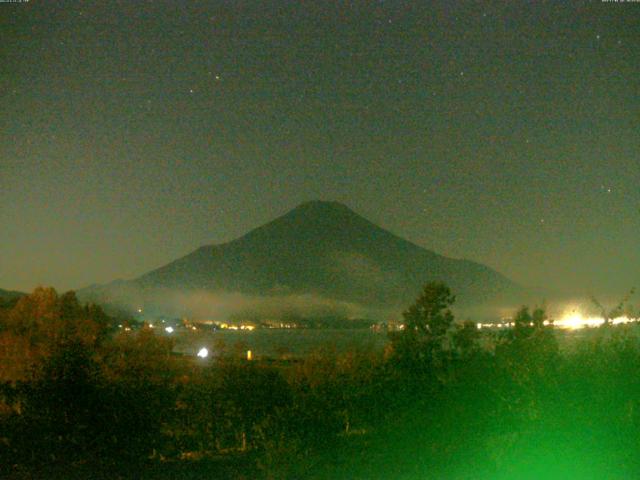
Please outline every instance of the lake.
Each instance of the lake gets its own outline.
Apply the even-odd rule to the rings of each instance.
[[[202,348],[207,348],[211,355],[219,355],[223,353],[244,352],[251,350],[254,358],[265,357],[300,357],[305,356],[319,349],[328,348],[333,349],[337,352],[343,352],[354,349],[366,349],[383,350],[387,342],[387,334],[383,332],[376,332],[369,329],[258,329],[251,331],[228,330],[206,331],[201,330],[195,331],[179,331],[171,334],[175,341],[174,352],[189,355],[195,355]]]

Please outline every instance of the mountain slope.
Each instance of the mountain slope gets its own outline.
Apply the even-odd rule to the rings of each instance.
[[[498,294],[515,290],[519,288],[506,278],[488,267],[469,261],[446,258],[403,239],[375,225],[340,203],[315,201],[302,204],[286,214],[228,243],[202,247],[188,255],[144,275],[132,282],[137,287],[145,290],[157,288],[238,292],[257,295],[294,294],[312,294],[343,301],[384,306],[405,305],[415,298],[421,286],[428,280],[441,280],[447,282],[463,304],[483,302]]]
[[[13,300],[25,295],[24,293],[16,291],[11,291],[0,289],[0,300],[4,301]]]

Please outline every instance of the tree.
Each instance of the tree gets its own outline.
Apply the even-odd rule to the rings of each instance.
[[[460,358],[467,358],[471,356],[479,350],[478,340],[480,339],[480,332],[476,323],[472,321],[468,320],[460,324],[456,324],[456,329],[452,337],[453,345]]]
[[[447,335],[454,321],[454,316],[449,307],[455,302],[455,297],[443,282],[429,282],[424,287],[416,302],[403,313],[404,327],[400,332],[392,332],[391,337],[393,356],[398,362],[400,366],[416,373],[426,373],[446,366],[447,360],[446,352],[449,348]]]
[[[591,301],[598,310],[604,321],[603,326],[609,326],[614,319],[623,315],[634,316],[633,309],[630,303],[631,298],[635,293],[635,288],[632,288],[628,293],[623,296],[616,306],[610,309],[606,308],[595,296],[591,296]]]
[[[219,366],[219,395],[217,408],[221,408],[220,416],[225,418],[236,435],[242,450],[252,446],[255,427],[259,424],[275,410],[288,407],[291,403],[291,392],[288,384],[278,371],[267,367],[257,366],[251,362],[243,363],[232,363]]]
[[[60,295],[52,288],[44,288],[38,287],[32,294],[21,297],[12,308],[2,314],[3,325],[0,334],[0,363],[8,367],[0,369],[0,380],[13,382],[30,379],[41,374],[41,368],[47,360],[69,345],[79,344],[88,349],[95,349],[106,337],[110,320],[100,307],[94,305],[84,306],[79,303],[74,293],[70,292]]]
[[[496,348],[496,360],[506,382],[504,387],[507,394],[502,396],[509,399],[509,410],[523,418],[534,419],[541,415],[544,408],[542,400],[549,401],[553,398],[557,381],[557,372],[560,356],[558,343],[553,331],[553,327],[546,314],[545,308],[537,308],[530,312],[528,307],[524,306],[516,312],[514,319],[514,328],[505,332]]]

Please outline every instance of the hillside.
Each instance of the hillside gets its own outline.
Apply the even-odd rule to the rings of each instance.
[[[0,289],[0,300],[12,300],[21,296],[25,295],[24,293],[16,291],[11,291]]]

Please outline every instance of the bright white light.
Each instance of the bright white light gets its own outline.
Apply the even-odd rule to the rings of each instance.
[[[198,351],[197,356],[201,358],[205,358],[207,357],[209,353],[207,348],[202,348]]]
[[[174,331],[173,327],[169,326],[170,327],[166,327],[165,330],[168,333],[173,333]]]
[[[605,319],[601,317],[586,317],[578,312],[571,312],[555,322],[556,327],[574,330],[586,327],[596,327],[605,324]],[[637,321],[626,316],[622,316],[611,320],[612,325],[624,324]]]
[[[596,317],[585,317],[580,313],[574,312],[564,316],[559,320],[555,321],[555,326],[559,328],[574,330],[586,327],[595,327],[600,325],[604,323],[604,319]]]
[[[624,324],[637,321],[636,319],[632,319],[626,316],[621,316],[623,317],[618,317],[612,320],[612,323],[615,325],[620,324]]]

